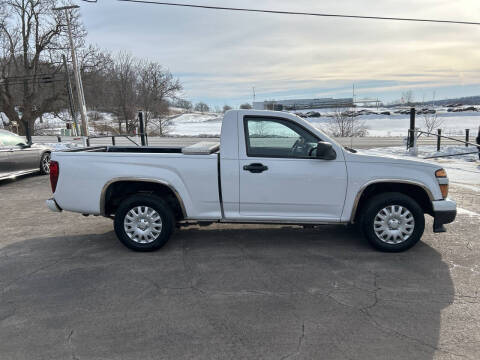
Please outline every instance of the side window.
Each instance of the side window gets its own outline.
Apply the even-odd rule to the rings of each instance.
[[[2,135],[1,136],[1,141],[3,142],[4,146],[15,146],[19,144],[20,143],[24,143],[25,141],[23,138],[17,135],[13,134],[4,134]]]
[[[246,117],[244,121],[247,155],[254,157],[288,157],[305,158],[310,157],[318,141],[317,137],[312,134],[300,126],[291,121],[282,119],[270,118]]]

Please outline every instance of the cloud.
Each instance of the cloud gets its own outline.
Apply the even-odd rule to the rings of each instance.
[[[257,98],[303,94],[307,96],[341,96],[355,81],[359,91],[385,98],[398,97],[402,90],[412,88],[443,88],[446,96],[454,96],[467,88],[477,95],[480,91],[474,85],[480,82],[480,50],[477,39],[480,27],[468,26],[308,17],[226,12],[102,1],[95,4],[80,3],[90,41],[113,51],[127,50],[138,56],[158,61],[170,69],[184,84],[186,96],[193,99],[207,99],[213,103],[242,102],[251,98],[252,85],[257,89]],[[465,20],[473,20],[472,15],[480,12],[480,2],[473,0],[449,1],[427,0],[420,2],[412,0],[400,1],[318,1],[298,0],[294,2],[239,0],[211,1],[182,1],[214,5],[320,12]]]

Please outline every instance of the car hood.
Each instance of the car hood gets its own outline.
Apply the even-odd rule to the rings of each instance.
[[[416,158],[412,159],[407,158],[407,156],[397,156],[392,154],[382,155],[375,155],[364,152],[357,150],[357,153],[352,153],[344,150],[346,162],[380,163],[383,163],[395,165],[410,166],[415,166],[424,167],[430,168],[435,170],[442,168],[439,165],[425,160]]]

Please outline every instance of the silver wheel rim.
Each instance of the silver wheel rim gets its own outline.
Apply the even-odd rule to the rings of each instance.
[[[373,225],[376,236],[382,241],[389,244],[398,244],[404,242],[409,239],[413,232],[415,227],[415,221],[411,212],[405,207],[398,205],[391,205],[382,209],[376,214]]]
[[[50,171],[50,159],[51,157],[49,153],[45,153],[42,159],[42,169],[45,173],[49,173]]]
[[[162,219],[158,212],[154,209],[147,206],[136,206],[128,211],[124,219],[124,230],[129,238],[136,243],[145,244],[151,243],[157,239],[161,233],[162,229]]]

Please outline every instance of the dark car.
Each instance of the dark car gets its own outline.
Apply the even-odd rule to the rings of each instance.
[[[6,130],[0,130],[0,180],[11,178],[21,175],[37,172],[44,174],[48,174],[50,171],[50,162],[51,148],[37,144],[28,144],[24,138]]]

